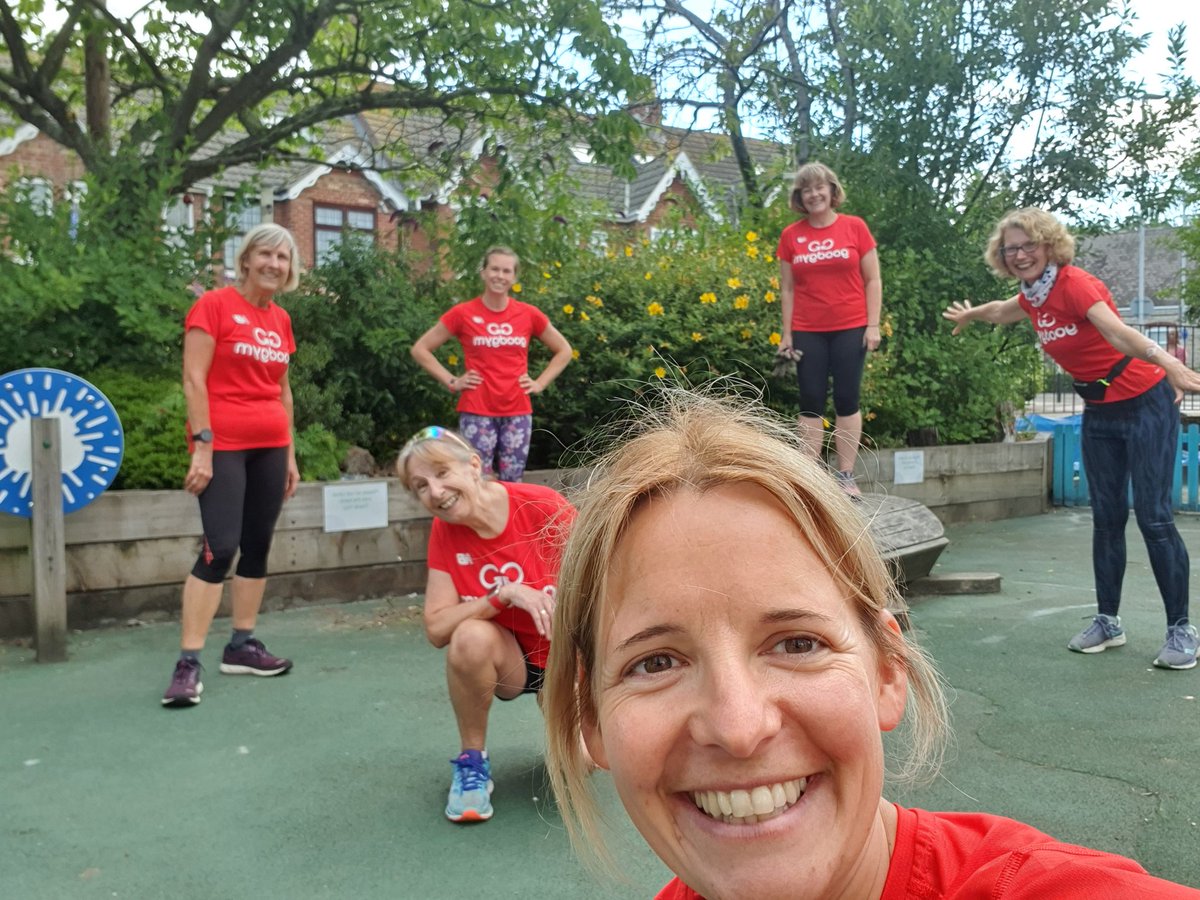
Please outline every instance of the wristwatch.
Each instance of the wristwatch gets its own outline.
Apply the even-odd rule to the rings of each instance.
[[[191,435],[193,442],[204,443],[213,443],[213,432],[209,428],[205,428]]]

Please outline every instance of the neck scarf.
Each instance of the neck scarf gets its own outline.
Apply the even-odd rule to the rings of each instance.
[[[1056,264],[1048,263],[1041,276],[1034,283],[1021,282],[1021,291],[1032,307],[1039,308],[1044,304],[1054,285],[1059,269]]]

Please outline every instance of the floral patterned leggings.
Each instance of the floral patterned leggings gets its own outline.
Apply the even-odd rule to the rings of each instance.
[[[501,481],[518,482],[522,480],[528,458],[532,431],[532,415],[492,417],[460,412],[459,431],[476,450],[481,458],[485,474],[495,473]]]

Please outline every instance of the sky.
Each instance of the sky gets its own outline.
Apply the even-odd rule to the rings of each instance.
[[[1131,0],[1130,5],[1137,16],[1136,32],[1152,34],[1147,50],[1135,63],[1135,71],[1145,79],[1147,93],[1159,93],[1162,86],[1159,74],[1165,67],[1164,61],[1167,57],[1167,35],[1169,28],[1182,22],[1187,25],[1187,45],[1188,49],[1187,70],[1194,80],[1200,81],[1200,3],[1190,0],[1176,3],[1165,0]]]

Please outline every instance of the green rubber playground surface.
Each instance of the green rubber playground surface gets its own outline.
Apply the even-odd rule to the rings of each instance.
[[[593,877],[571,854],[546,784],[540,714],[531,697],[493,707],[489,744],[493,764],[495,817],[486,825],[452,826],[442,815],[457,738],[444,684],[442,653],[426,643],[419,623],[419,596],[273,613],[262,617],[258,633],[275,653],[295,658],[295,672],[278,679],[221,676],[217,670],[227,621],[218,621],[205,654],[204,701],[192,710],[165,710],[158,704],[176,657],[177,626],[166,623],[72,634],[69,663],[40,666],[20,643],[0,643],[0,898],[80,898],[649,898],[669,877],[628,826],[604,774],[596,779],[611,817],[623,881]],[[935,572],[1001,572],[1001,594],[914,598],[912,623],[951,683],[957,747],[934,785],[888,796],[911,805],[945,809],[982,809],[1023,819],[1059,838],[1133,856],[1156,875],[1200,887],[1200,669],[1164,673],[1150,664],[1163,638],[1163,615],[1137,528],[1131,523],[1123,616],[1129,644],[1091,657],[1067,652],[1064,645],[1094,611],[1088,512],[1059,510],[1051,515],[947,528],[951,542]],[[1180,518],[1185,542],[1200,555],[1200,519]]]

